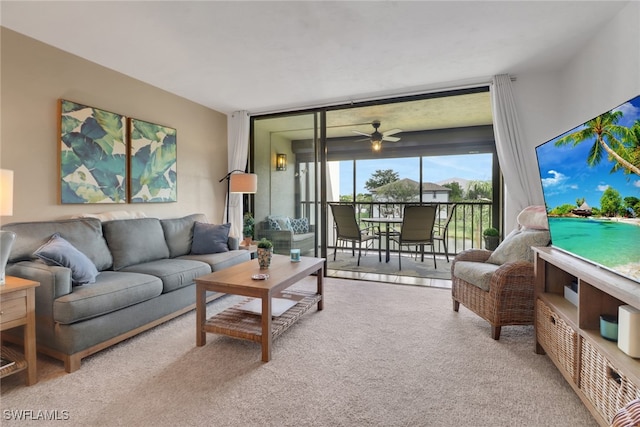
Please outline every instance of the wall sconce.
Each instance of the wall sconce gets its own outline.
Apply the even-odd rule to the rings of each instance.
[[[287,163],[286,154],[277,154],[276,157],[276,170],[279,171],[286,171]]]

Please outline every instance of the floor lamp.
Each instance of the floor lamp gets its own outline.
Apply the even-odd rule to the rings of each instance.
[[[218,181],[221,182],[227,179],[227,192],[226,221],[229,222],[229,211],[230,199],[229,195],[232,193],[253,194],[257,192],[257,174],[247,173],[241,170],[233,170]]]

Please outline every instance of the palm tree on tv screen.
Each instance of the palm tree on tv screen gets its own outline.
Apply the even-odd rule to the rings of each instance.
[[[636,134],[629,128],[617,124],[623,114],[620,110],[612,112],[607,112],[585,123],[584,127],[559,139],[555,144],[557,146],[562,146],[571,144],[575,146],[583,142],[595,140],[588,153],[587,162],[588,166],[594,166],[600,163],[605,153],[616,162],[619,166],[614,166],[614,171],[620,167],[624,168],[626,173],[633,173],[640,176],[640,165],[633,163],[633,155],[638,156],[637,149],[638,139]],[[636,148],[633,148],[634,140]]]

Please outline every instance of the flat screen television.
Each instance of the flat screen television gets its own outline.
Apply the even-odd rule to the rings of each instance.
[[[640,282],[640,95],[536,147],[536,153],[552,242],[552,246],[625,277]]]

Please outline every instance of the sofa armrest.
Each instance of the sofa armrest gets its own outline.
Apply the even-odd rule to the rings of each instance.
[[[39,282],[41,285],[35,288],[36,305],[36,312],[38,317],[53,317],[53,306],[54,300],[64,295],[72,293],[71,269],[57,266],[49,266],[43,263],[30,261],[23,261],[7,266],[6,274],[9,275]]]
[[[295,242],[293,237],[297,235],[291,230],[273,230],[268,228],[265,221],[256,222],[256,239],[265,238],[271,241],[274,246],[274,253],[278,253],[288,255],[291,248],[295,247],[301,242]],[[300,250],[307,251],[313,249],[313,239],[309,239],[311,243],[300,246]],[[308,233],[303,233],[306,235],[313,235],[316,229],[316,225],[310,224]]]
[[[274,244],[274,253],[284,253],[288,254],[292,247],[293,241],[293,232],[289,230],[267,230],[268,238]]]
[[[490,292],[500,294],[511,290],[520,291],[523,289],[529,289],[533,295],[534,279],[534,267],[532,263],[525,261],[518,261],[503,264],[495,271],[491,278]]]
[[[482,262],[486,262],[492,253],[491,251],[483,249],[468,249],[461,252],[456,255],[454,261],[461,261]]]
[[[229,248],[229,250],[238,250],[239,248],[240,239],[238,237],[230,236],[229,236],[227,244]]]
[[[457,254],[452,261],[451,266],[451,270],[452,276],[454,271],[456,262],[461,261],[482,262],[486,262],[492,253],[492,251],[481,249],[467,249]]]
[[[72,293],[71,269],[66,267],[52,266],[39,262],[29,261],[23,261],[6,267],[6,274],[30,280],[36,281],[40,283],[40,289],[47,287],[51,289],[52,300],[62,296]]]

